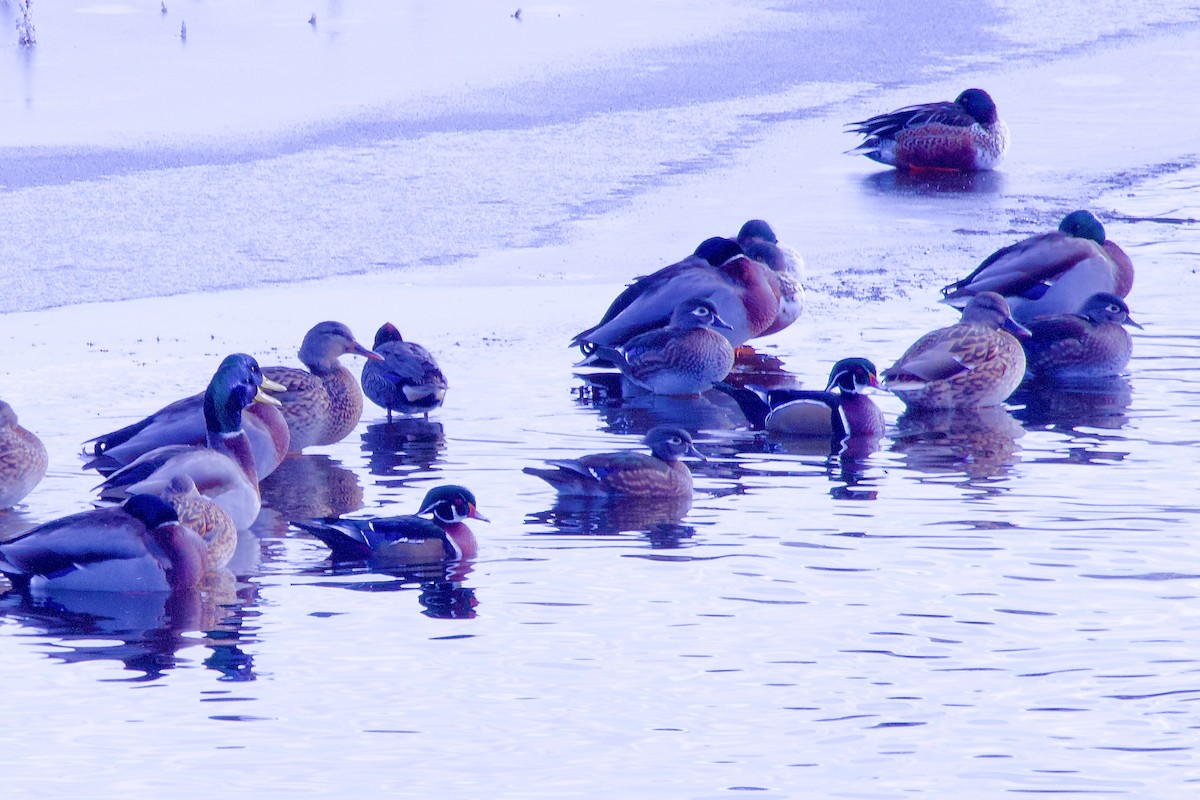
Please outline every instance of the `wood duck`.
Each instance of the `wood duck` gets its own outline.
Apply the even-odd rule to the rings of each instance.
[[[39,526],[0,547],[0,568],[16,589],[25,593],[58,590],[128,592],[166,592],[197,587],[208,569],[206,544],[196,532],[180,523],[174,510],[162,499],[149,495],[134,495],[123,506],[95,509],[75,514]]]
[[[748,388],[719,383],[715,387],[736,399],[752,429],[783,435],[828,438],[839,442],[849,436],[880,437],[885,433],[885,422],[882,412],[865,391],[879,386],[875,365],[865,358],[846,358],[834,364],[825,391],[790,389],[769,389],[762,395]]]
[[[423,414],[427,420],[430,412],[442,405],[448,386],[447,382],[432,354],[421,345],[403,340],[397,328],[390,323],[386,323],[377,331],[372,349],[383,361],[368,360],[364,365],[361,375],[362,389],[367,398],[387,411],[388,423],[392,421],[393,411],[406,415]]]
[[[664,328],[637,335],[629,340],[622,348],[597,347],[593,355],[616,364],[623,377],[636,386],[654,394],[667,395],[698,395],[728,375],[733,366],[735,358],[733,347],[717,330],[730,327],[717,313],[715,305],[706,298],[694,298],[679,303],[668,325]]]
[[[18,424],[17,415],[8,403],[0,400],[0,511],[10,508],[19,502],[33,490],[45,475],[48,467],[48,454],[44,445],[36,435]]]
[[[385,562],[391,565],[413,565],[475,558],[478,549],[474,534],[463,520],[469,519],[488,520],[477,510],[475,496],[462,486],[443,485],[432,489],[427,493],[418,512],[412,515],[358,519],[332,517],[292,522],[295,526],[315,536],[329,547],[334,560],[368,560]],[[432,514],[432,520],[419,515]]]
[[[994,291],[1004,296],[1009,303],[1013,318],[1024,325],[1039,316],[1077,313],[1095,293],[1106,292],[1125,297],[1131,289],[1135,277],[1132,262],[1119,246],[1107,239],[1103,225],[1087,210],[1077,210],[1064,217],[1057,230],[1031,237],[996,251],[966,277],[943,288],[943,302],[962,309],[974,294],[984,291]]]
[[[1088,299],[1079,313],[1038,318],[1027,324],[1032,336],[1023,342],[1027,359],[1027,369],[1030,375],[1041,378],[1102,378],[1121,374],[1129,362],[1132,352],[1132,339],[1125,326],[1143,328],[1130,317],[1129,308],[1121,298],[1112,293],[1097,293]]]
[[[974,88],[963,91],[953,102],[938,102],[914,105],[849,124],[849,132],[866,136],[865,142],[848,152],[864,155],[875,161],[907,170],[931,169],[965,171],[992,170],[1001,162],[1008,147],[1009,133],[1006,124],[999,119],[994,101],[984,90]]]
[[[684,429],[671,426],[657,426],[647,432],[643,442],[652,450],[650,455],[632,450],[586,455],[579,458],[546,461],[553,469],[524,467],[523,472],[546,480],[560,495],[588,497],[691,497],[693,484],[691,472],[681,460],[686,454],[705,460],[694,446],[691,435]]]
[[[1016,336],[1027,338],[1030,332],[1013,321],[1006,300],[995,292],[982,292],[971,299],[957,324],[928,333],[911,346],[894,365],[883,372],[884,387],[893,392],[911,409],[939,409],[983,407],[999,404],[1009,397],[1021,382],[1026,368],[1025,354]]]

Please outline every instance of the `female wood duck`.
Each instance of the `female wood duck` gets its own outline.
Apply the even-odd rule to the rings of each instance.
[[[1064,217],[1057,230],[1031,237],[996,251],[966,277],[943,288],[943,302],[962,309],[974,294],[984,291],[996,291],[1008,300],[1014,319],[1025,325],[1035,317],[1077,313],[1091,296],[1102,291],[1125,297],[1132,287],[1134,276],[1133,264],[1121,248],[1107,239],[1103,225],[1087,210],[1077,210]]]
[[[999,119],[995,103],[985,90],[974,88],[963,91],[953,102],[939,102],[914,105],[849,124],[850,132],[867,136],[866,140],[849,152],[864,155],[875,161],[907,170],[934,169],[963,171],[992,170],[1000,163],[1008,147],[1009,133],[1006,124]]]
[[[340,322],[327,321],[314,326],[304,337],[298,357],[309,371],[282,366],[265,368],[264,373],[269,379],[283,385],[286,389],[279,396],[290,433],[291,452],[299,452],[309,446],[332,444],[342,440],[358,425],[363,409],[363,396],[357,380],[338,360],[341,355],[356,354],[374,361],[382,361],[383,357],[372,352],[356,341],[348,327]]]
[[[208,435],[206,447],[170,446],[152,451],[128,466],[111,474],[99,488],[103,499],[123,499],[133,494],[161,494],[176,475],[184,474],[190,477],[200,492],[220,505],[229,515],[238,529],[247,529],[256,519],[261,507],[258,479],[249,442],[241,423],[244,409],[253,402],[280,403],[273,397],[261,392],[262,373],[255,359],[245,354],[234,354],[224,359],[209,384],[204,396],[204,411]]]
[[[203,446],[207,439],[204,412],[204,392],[170,404],[136,423],[89,440],[94,457],[84,465],[84,469],[95,469],[106,475],[130,464],[152,450],[168,446]],[[290,434],[287,422],[278,404],[255,403],[244,411],[242,422],[253,452],[256,472],[261,480],[271,474],[290,450]],[[265,378],[261,386],[267,392],[284,392],[285,386]]]
[[[231,559],[237,546],[237,527],[229,514],[214,501],[199,492],[193,479],[187,474],[181,473],[173,476],[159,496],[173,508],[181,524],[196,532],[206,544],[208,565],[210,569],[218,569],[227,565]]]
[[[680,301],[699,296],[708,297],[731,327],[724,334],[736,348],[750,339],[781,330],[797,318],[803,306],[802,276],[803,262],[795,251],[779,244],[771,227],[761,220],[750,220],[743,228],[738,240],[716,237],[703,241],[691,256],[632,283],[615,299],[598,324],[576,335],[571,343],[587,351],[592,345],[621,346],[634,336],[664,326]],[[752,257],[743,250],[742,242],[751,249]]]
[[[162,499],[149,495],[134,495],[121,507],[94,509],[46,523],[5,544],[0,544],[0,569],[19,592],[61,591],[164,592],[197,587],[208,568],[206,545],[197,533],[181,523],[173,509]]]
[[[1088,299],[1078,314],[1064,314],[1036,319],[1027,324],[1032,336],[1024,342],[1028,372],[1035,377],[1060,379],[1108,377],[1121,374],[1129,362],[1132,352],[1132,338],[1124,326],[1143,328],[1130,317],[1129,308],[1121,298],[1112,293],[1097,293]]]
[[[388,423],[392,421],[393,410],[404,415],[423,414],[427,420],[430,412],[442,405],[448,386],[447,382],[432,354],[419,344],[404,341],[398,329],[390,323],[386,323],[377,331],[372,349],[383,361],[368,360],[364,365],[361,375],[361,383],[364,394],[374,403],[386,409]]]
[[[634,336],[621,348],[597,347],[594,355],[616,364],[623,377],[635,385],[652,393],[663,395],[698,395],[729,374],[735,359],[733,347],[717,330],[729,327],[717,313],[715,305],[708,299],[694,298],[678,304],[669,324],[664,328]]]
[[[644,443],[651,448],[651,455],[630,450],[608,453],[586,455],[577,459],[547,461],[554,469],[526,467],[522,471],[548,481],[560,495],[590,497],[691,497],[693,484],[691,472],[681,459],[686,454],[705,460],[694,447],[691,435],[684,429],[671,426],[657,426],[646,433]]]
[[[369,560],[412,565],[474,558],[477,553],[477,543],[473,533],[463,520],[470,519],[488,520],[477,510],[475,496],[462,486],[443,485],[432,489],[427,493],[416,515],[409,515],[363,519],[327,518],[292,522],[298,527],[314,535],[329,547],[334,560]],[[432,519],[422,518],[423,514],[432,514]]]
[[[0,511],[14,506],[32,491],[43,478],[48,468],[48,454],[44,445],[36,435],[19,425],[16,414],[8,403],[0,400]]]
[[[765,398],[750,389],[719,382],[716,387],[736,399],[752,429],[783,435],[828,438],[838,442],[849,436],[879,437],[884,434],[886,425],[882,412],[866,393],[866,389],[879,387],[875,364],[864,358],[849,358],[838,361],[832,368],[825,391],[810,391],[794,389],[770,389]]]
[[[1025,373],[1026,361],[1023,349],[1015,336],[1028,337],[1029,332],[1013,321],[1005,298],[993,292],[982,292],[971,299],[957,324],[928,333],[915,342],[894,365],[883,372],[884,387],[898,395],[910,409],[942,409],[983,407],[1002,403],[1018,387]]]

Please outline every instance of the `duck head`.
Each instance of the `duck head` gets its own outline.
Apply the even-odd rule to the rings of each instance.
[[[879,388],[876,366],[866,358],[847,358],[836,362],[831,370],[828,383],[825,391],[832,391],[837,387],[841,392],[853,394],[860,393],[867,388]]]
[[[690,455],[703,461],[707,459],[694,446],[692,437],[689,432],[684,429],[674,426],[656,426],[648,431],[643,441],[651,450],[654,456],[664,461],[677,461],[685,455]]]
[[[1004,297],[995,292],[986,291],[973,296],[962,312],[962,323],[975,323],[1006,331],[1019,339],[1028,339],[1032,332],[1012,319],[1010,307]]]
[[[487,518],[477,511],[475,495],[467,489],[456,485],[443,485],[428,491],[417,514],[431,513],[436,520],[444,524],[459,523],[468,518],[476,519],[487,522]]]
[[[727,323],[718,315],[716,307],[711,301],[705,298],[695,298],[677,304],[668,327],[685,329],[706,328],[719,328],[732,330],[732,326]]]

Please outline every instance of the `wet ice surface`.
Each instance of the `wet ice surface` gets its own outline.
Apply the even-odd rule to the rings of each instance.
[[[964,74],[949,60],[880,91],[865,74],[814,75],[803,85],[685,105],[648,104],[581,119],[339,140],[278,153],[164,168],[100,169],[95,176],[17,184],[0,195],[7,288],[0,325],[4,397],[51,449],[51,474],[18,512],[0,515],[3,535],[88,506],[95,477],[78,471],[80,442],[200,388],[223,354],[241,350],[286,365],[314,321],[341,318],[364,340],[386,319],[437,353],[452,387],[433,422],[387,426],[372,407],[352,437],[289,462],[263,487],[268,507],[234,561],[240,581],[193,608],[163,610],[152,603],[3,610],[0,658],[17,735],[7,745],[6,785],[106,797],[148,790],[197,797],[217,782],[233,794],[434,793],[450,797],[596,796],[720,797],[738,790],[779,797],[994,796],[1031,793],[1165,797],[1185,795],[1195,775],[1196,619],[1195,494],[1197,229],[1195,140],[1178,118],[1181,90],[1140,76],[1197,73],[1194,25],[989,69],[1011,31],[1026,31],[1018,6],[1009,3]],[[842,355],[867,355],[884,367],[922,332],[951,322],[935,291],[1001,245],[1053,226],[1067,209],[1094,208],[1140,269],[1130,304],[1141,323],[1128,379],[1096,392],[1066,392],[915,433],[894,398],[879,396],[894,430],[877,452],[846,460],[746,432],[726,403],[595,406],[576,401],[566,340],[597,317],[625,279],[675,259],[701,239],[762,215],[808,257],[809,308],[797,325],[760,346],[812,387]],[[967,83],[987,86],[1017,135],[1002,172],[965,181],[915,182],[844,156],[843,121],[918,100],[952,96]],[[483,551],[469,573],[449,580],[331,569],[321,546],[285,524],[298,516],[412,512],[432,481],[469,485],[493,524],[475,526]],[[674,524],[678,509],[571,510],[519,467],[546,459],[631,446],[652,421],[680,415],[702,428],[694,505]],[[50,160],[78,177],[81,163],[57,154]],[[118,303],[78,305],[78,300],[144,296]]]

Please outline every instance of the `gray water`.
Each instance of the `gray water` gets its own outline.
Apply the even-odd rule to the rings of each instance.
[[[0,621],[6,785],[30,797],[209,796],[678,797],[986,797],[1025,794],[1175,798],[1195,793],[1199,562],[1191,545],[1195,523],[1197,191],[1195,106],[1200,39],[1195,12],[1170,5],[1063,7],[1054,29],[1039,25],[1033,4],[997,3],[968,18],[956,2],[930,9],[962,29],[942,48],[920,19],[875,29],[869,3],[832,15],[800,2],[772,12],[748,3],[733,14],[697,2],[669,34],[643,34],[655,19],[623,6],[598,21],[571,4],[475,17],[465,31],[416,3],[395,6],[480,48],[511,27],[547,48],[570,29],[573,43],[599,39],[579,60],[497,46],[495,71],[464,88],[482,58],[467,45],[461,74],[440,69],[415,121],[386,102],[363,112],[320,96],[330,119],[308,119],[303,96],[250,102],[274,71],[248,79],[231,106],[177,123],[197,136],[186,141],[132,89],[109,98],[128,113],[78,142],[47,112],[63,56],[46,5],[27,82],[33,102],[0,105],[28,128],[6,128],[0,212],[6,221],[0,394],[51,450],[51,473],[17,511],[0,514],[0,536],[88,507],[96,477],[79,469],[81,442],[200,388],[228,351],[291,365],[302,334],[319,319],[342,319],[365,341],[385,319],[438,354],[452,389],[434,420],[388,426],[374,407],[348,439],[289,461],[264,485],[265,511],[241,544],[229,583],[190,609],[165,609],[143,598],[33,608],[7,597]],[[933,429],[913,430],[895,397],[877,396],[893,428],[877,451],[851,458],[751,433],[721,396],[695,403],[593,404],[579,398],[566,340],[596,319],[626,280],[676,259],[702,239],[763,216],[808,258],[808,310],[794,327],[758,345],[807,386],[821,385],[834,359],[862,354],[886,367],[921,333],[954,320],[935,292],[1001,245],[1049,228],[1075,207],[1094,209],[1139,269],[1130,305],[1141,324],[1128,376],[1105,387],[1043,395]],[[990,90],[1015,136],[1001,171],[956,182],[916,182],[849,156],[843,122],[908,103],[952,96],[970,84]],[[384,574],[332,567],[321,544],[286,524],[300,516],[411,513],[430,484],[465,483],[493,523],[476,525],[481,557],[449,575]],[[700,429],[692,508],[571,509],[519,467],[546,459],[636,446],[641,430],[666,418]],[[185,74],[175,51],[214,71],[248,39],[281,58],[323,42],[304,76],[361,74],[384,47],[392,16],[373,28],[332,2],[294,43],[278,3],[234,26],[227,3],[172,3],[170,14],[212,12],[227,25],[221,51],[205,56],[204,16],[190,16],[188,42],[162,45],[157,79]],[[127,19],[166,28],[155,3],[150,11],[84,14],[63,20]],[[768,19],[791,47],[769,48],[759,31]],[[770,69],[723,64],[731,47]],[[78,97],[63,106],[87,119]]]

